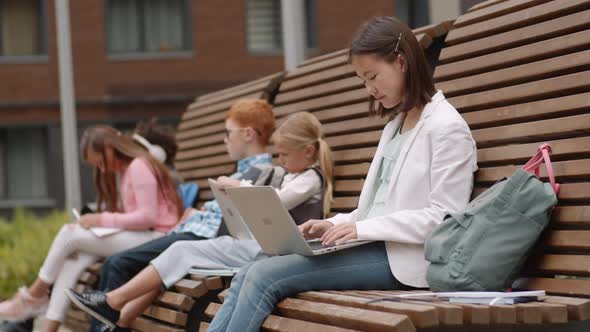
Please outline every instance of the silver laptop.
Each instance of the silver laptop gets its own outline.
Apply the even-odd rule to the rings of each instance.
[[[215,180],[211,179],[208,179],[209,184],[213,194],[219,205],[226,225],[229,233],[233,237],[239,240],[253,240],[254,238],[248,227],[226,192],[221,189]]]
[[[351,241],[339,245],[323,246],[319,240],[306,240],[301,233],[287,210],[282,204],[275,190],[269,186],[254,186],[250,187],[234,187],[225,189],[233,203],[266,254],[272,255],[297,254],[308,256],[319,255],[356,246],[368,243],[371,241]]]

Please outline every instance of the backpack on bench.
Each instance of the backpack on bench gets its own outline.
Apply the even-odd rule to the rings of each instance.
[[[559,186],[555,181],[550,159],[550,145],[542,144],[535,156],[521,168],[517,169],[512,176],[497,183],[481,194],[467,206],[463,213],[447,215],[442,223],[435,227],[430,237],[425,244],[425,258],[431,263],[428,268],[426,278],[432,291],[474,291],[503,290],[509,287],[521,268],[540,235],[549,222],[552,210],[556,203]],[[550,183],[544,183],[538,179],[540,165],[545,163]]]

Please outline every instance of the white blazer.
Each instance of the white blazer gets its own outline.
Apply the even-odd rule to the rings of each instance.
[[[428,287],[425,276],[428,263],[424,257],[424,244],[435,226],[441,223],[445,215],[463,210],[469,201],[473,186],[473,173],[477,170],[476,147],[468,125],[452,105],[447,102],[442,92],[438,91],[424,109],[420,119],[404,144],[392,173],[386,206],[386,213],[382,216],[359,220],[368,213],[372,197],[378,186],[378,179],[377,175],[386,143],[390,140],[401,124],[402,116],[398,115],[385,126],[377,149],[361,192],[357,209],[350,213],[337,215],[327,220],[335,224],[356,222],[358,239],[366,240],[385,241],[386,248],[391,271],[396,279],[406,285],[417,287]]]

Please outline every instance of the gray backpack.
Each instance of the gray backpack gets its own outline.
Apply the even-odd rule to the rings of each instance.
[[[425,258],[431,263],[428,268],[426,278],[432,291],[473,291],[504,290],[509,287],[519,271],[539,236],[549,222],[552,210],[556,203],[559,186],[555,180],[549,157],[550,149],[549,144],[543,144],[536,155],[520,169],[516,170],[512,176],[497,183],[473,200],[462,213],[448,215],[442,223],[435,227],[430,237],[425,244]],[[539,168],[544,161],[551,184],[538,180]]]

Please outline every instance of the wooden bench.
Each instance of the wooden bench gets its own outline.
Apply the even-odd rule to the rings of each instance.
[[[189,106],[183,116],[178,128],[177,139],[179,146],[176,164],[179,171],[186,181],[197,182],[201,187],[199,203],[212,199],[206,179],[232,173],[235,167],[229,159],[223,142],[225,113],[236,100],[243,98],[261,98],[269,101],[276,93],[276,88],[284,73],[277,73],[251,82],[202,96]],[[206,278],[196,275],[188,275],[165,293],[133,323],[133,329],[137,331],[172,332],[197,331],[202,313],[210,301],[214,299],[220,291],[228,286],[227,281],[219,277]],[[76,290],[83,291],[94,289],[98,283],[101,263],[96,263],[80,276]],[[88,331],[88,314],[72,306],[67,316],[66,325],[76,331]]]
[[[550,294],[543,302],[513,305],[459,305],[440,302],[427,303],[414,301],[367,303],[371,300],[399,293],[391,291],[323,291],[302,293],[282,301],[264,323],[263,330],[274,331],[322,330],[329,331],[416,331],[465,331],[469,330],[500,331],[520,330],[590,331],[590,162],[590,12],[590,1],[493,0],[478,5],[457,19],[445,39],[434,74],[437,85],[468,122],[478,146],[479,171],[476,177],[475,197],[497,180],[510,174],[534,154],[540,142],[549,142],[553,149],[554,166],[558,182],[562,183],[558,206],[555,210],[549,228],[516,284],[520,289],[545,290]],[[348,212],[357,205],[359,192],[379,138],[385,120],[366,117],[366,92],[344,63],[346,51],[310,60],[286,76],[275,99],[277,116],[309,110],[317,115],[324,125],[328,141],[334,149],[337,164],[333,212]],[[220,305],[212,303],[206,313],[213,317]]]

